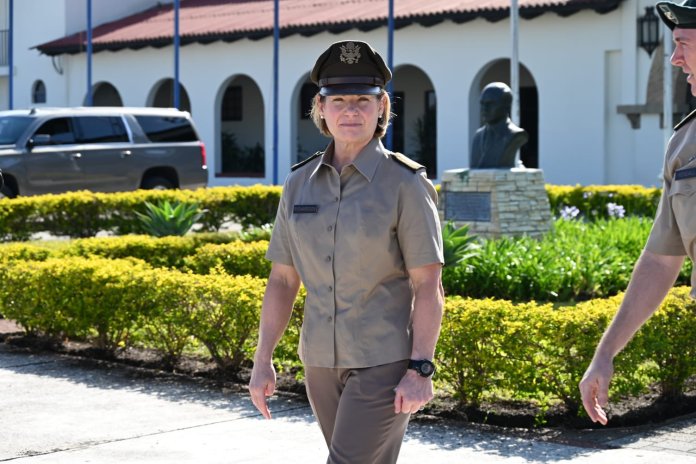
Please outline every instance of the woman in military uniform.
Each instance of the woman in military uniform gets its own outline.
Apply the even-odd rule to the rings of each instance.
[[[417,411],[432,398],[433,355],[440,328],[444,296],[441,283],[442,239],[436,204],[437,195],[422,166],[399,154],[390,152],[380,143],[389,125],[390,99],[384,88],[392,73],[369,44],[358,41],[335,42],[318,59],[310,76],[320,89],[314,100],[311,115],[320,132],[332,139],[326,150],[293,167],[285,183],[267,256],[273,263],[263,303],[258,344],[249,388],[253,403],[266,418],[272,417],[265,398],[273,394],[276,379],[271,356],[287,325],[300,284],[304,283],[307,293],[299,353],[304,365],[307,394],[329,449],[328,463],[381,464],[396,462],[410,414]]]

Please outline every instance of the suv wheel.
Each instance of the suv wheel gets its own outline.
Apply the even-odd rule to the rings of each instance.
[[[13,198],[16,196],[12,189],[6,185],[2,185],[0,188],[0,199],[5,198]]]
[[[165,178],[161,177],[150,177],[143,180],[142,185],[142,189],[149,189],[160,190],[171,189],[175,188],[174,184],[169,180]]]

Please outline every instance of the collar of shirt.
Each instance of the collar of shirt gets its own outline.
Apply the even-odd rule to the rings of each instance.
[[[366,178],[367,182],[371,182],[374,177],[376,171],[379,164],[387,152],[380,139],[375,137],[361,150],[351,165]],[[321,159],[321,163],[318,164],[311,176],[315,176],[323,165],[327,168],[332,168],[331,162],[334,150],[334,142],[332,141],[327,147]]]

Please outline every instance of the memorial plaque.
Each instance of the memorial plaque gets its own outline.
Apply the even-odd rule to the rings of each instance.
[[[473,222],[491,222],[491,196],[490,192],[447,192],[445,202],[445,220],[449,220]]]

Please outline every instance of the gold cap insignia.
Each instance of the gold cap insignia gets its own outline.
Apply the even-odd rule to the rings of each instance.
[[[360,50],[360,46],[355,44],[354,42],[348,42],[344,45],[340,46],[341,51],[340,58],[341,62],[348,64],[352,64],[357,63],[361,57]]]
[[[662,11],[666,18],[675,24],[679,24],[679,21],[675,14],[665,5],[659,5]]]

